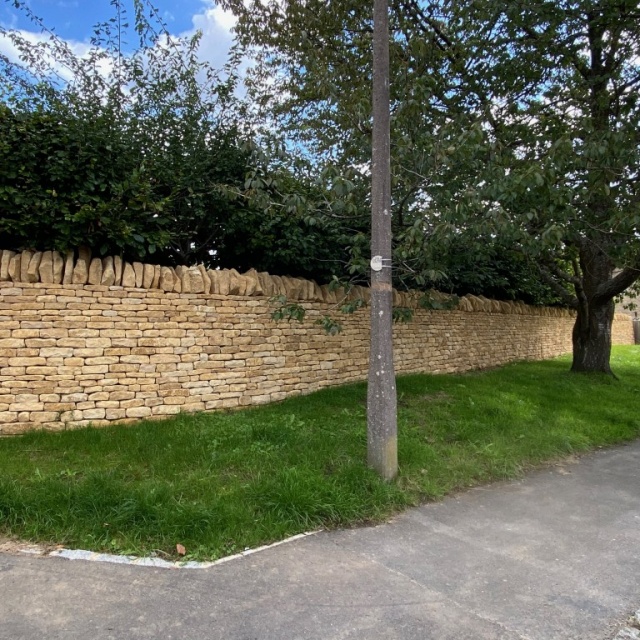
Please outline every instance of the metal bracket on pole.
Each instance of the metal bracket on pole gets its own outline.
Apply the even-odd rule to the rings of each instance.
[[[385,262],[391,263],[391,259],[384,259],[381,255],[377,255],[372,258],[370,264],[372,270],[376,272],[380,271],[384,268],[392,268],[392,264],[382,264]]]

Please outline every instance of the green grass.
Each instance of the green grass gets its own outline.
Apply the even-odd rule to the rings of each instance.
[[[176,543],[184,544],[191,558],[215,558],[313,528],[347,526],[379,521],[404,508],[470,486],[520,475],[525,470],[574,453],[633,439],[640,435],[640,347],[617,347],[611,362],[620,379],[568,374],[568,358],[536,363],[519,363],[491,371],[452,376],[412,375],[398,379],[400,476],[396,482],[385,485],[366,466],[366,385],[359,384],[328,390],[264,407],[229,413],[186,415],[162,422],[58,433],[35,433],[0,441],[0,534],[82,548],[141,554],[158,551],[174,556]]]

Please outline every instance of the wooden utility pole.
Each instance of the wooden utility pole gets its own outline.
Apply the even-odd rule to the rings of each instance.
[[[393,358],[392,280],[391,259],[392,245],[390,179],[389,33],[388,0],[374,0],[373,71],[373,124],[372,157],[371,316],[371,332],[367,404],[368,428],[368,462],[385,480],[392,480],[397,474],[397,408],[396,385]]]

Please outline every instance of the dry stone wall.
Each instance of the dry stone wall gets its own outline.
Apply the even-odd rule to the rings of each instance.
[[[314,321],[332,312],[345,293],[312,282],[254,272],[208,271],[202,267],[168,269],[150,265],[123,263],[116,258],[92,258],[85,249],[64,257],[54,252],[0,252],[0,434],[14,434],[40,428],[58,430],[90,424],[103,425],[188,412],[262,404],[329,386],[365,379],[368,359],[368,310],[340,318],[345,330],[336,336],[327,335]],[[396,363],[398,372],[456,372],[499,365],[513,360],[546,358],[570,351],[573,319],[568,311],[528,307],[520,303],[502,303],[468,295],[454,311],[416,310],[413,322],[395,325]],[[273,322],[269,298],[276,294],[298,301],[306,310],[305,322]],[[614,324],[614,343],[633,344],[632,324],[628,316],[620,315]],[[415,297],[395,292],[396,304],[415,307]],[[355,288],[348,296],[368,298],[367,289]]]

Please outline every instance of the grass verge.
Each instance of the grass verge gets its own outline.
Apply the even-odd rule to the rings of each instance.
[[[174,555],[177,542],[185,546],[191,559],[212,559],[318,527],[349,526],[379,521],[406,507],[466,487],[520,475],[524,470],[574,453],[630,440],[640,435],[640,347],[616,347],[611,362],[620,380],[568,373],[569,359],[514,364],[492,371],[451,376],[412,375],[398,379],[400,476],[395,483],[384,484],[366,466],[366,385],[360,384],[331,389],[264,407],[230,413],[184,415],[162,422],[144,422],[132,427],[91,428],[60,433],[35,433],[0,441],[0,534],[29,540],[118,553]]]

